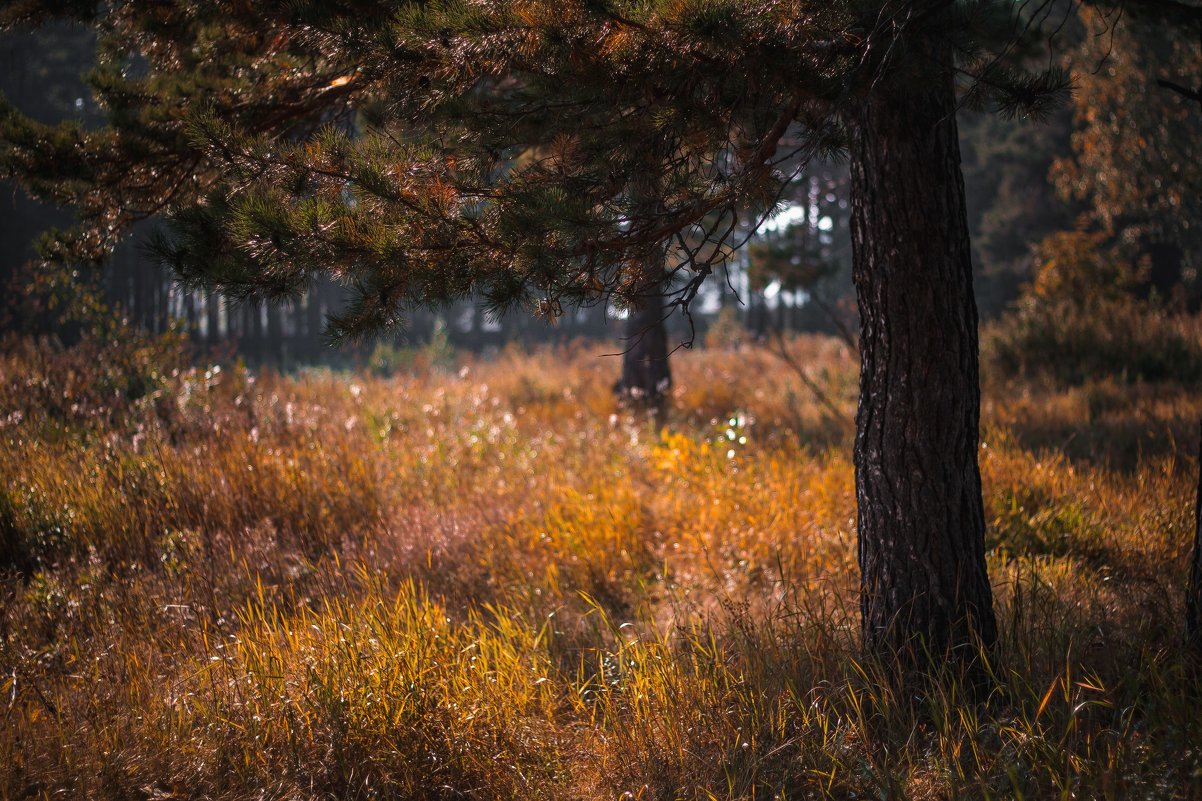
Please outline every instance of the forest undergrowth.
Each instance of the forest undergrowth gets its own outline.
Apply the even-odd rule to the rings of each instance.
[[[461,357],[453,368],[385,378],[365,372],[252,373],[234,366],[192,367],[164,343],[61,349],[14,340],[0,355],[0,791],[7,798],[201,799],[1200,798],[1202,788],[1202,672],[1181,647],[1182,596],[1192,531],[1200,395],[1190,386],[1095,381],[1068,389],[1034,379],[1006,382],[986,373],[981,451],[990,567],[1001,629],[988,699],[972,698],[955,676],[937,677],[916,697],[899,698],[859,654],[852,439],[857,360],[839,340],[803,336],[788,347],[829,403],[821,402],[765,347],[676,352],[670,411],[659,421],[619,408],[609,390],[620,364],[599,345],[503,353],[491,359]]]

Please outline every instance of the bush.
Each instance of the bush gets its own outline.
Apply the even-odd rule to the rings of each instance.
[[[430,341],[421,347],[410,347],[400,346],[392,342],[379,342],[374,348],[368,360],[368,370],[377,375],[387,377],[403,374],[413,374],[432,369],[447,370],[455,366],[455,349],[448,336],[445,322],[438,318],[432,332]]]
[[[1051,235],[1039,247],[1040,263],[1036,277],[1010,313],[985,329],[983,340],[984,361],[995,370],[1008,376],[1043,376],[1074,386],[1093,378],[1110,376],[1129,381],[1177,381],[1190,384],[1202,379],[1202,324],[1197,317],[1169,313],[1154,301],[1141,301],[1131,292],[1139,283],[1138,274],[1102,248],[1098,235],[1072,232]]]
[[[1067,384],[1079,385],[1094,377],[1112,376],[1129,381],[1176,381],[1190,384],[1202,379],[1202,327],[1196,318],[1164,316],[1132,299],[1111,302],[1089,309],[1063,303],[1050,306],[1025,301],[1018,310],[987,329],[984,341],[985,359],[994,369],[1007,375],[1046,376]]]

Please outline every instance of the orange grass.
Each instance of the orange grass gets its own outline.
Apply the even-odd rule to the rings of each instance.
[[[998,684],[988,704],[967,701],[955,677],[939,677],[917,704],[894,698],[856,651],[855,512],[850,442],[855,396],[855,359],[834,339],[798,338],[789,347],[844,415],[836,418],[765,348],[677,352],[672,409],[659,424],[617,408],[608,389],[619,364],[592,345],[461,360],[456,370],[392,378],[323,372],[291,376],[186,366],[165,345],[56,349],[10,341],[0,357],[0,547],[10,572],[0,585],[0,794],[9,798],[490,798],[609,799],[744,798],[1193,798],[1202,793],[1202,685],[1179,645],[1180,599],[1191,529],[1194,425],[1202,400],[1187,388],[1096,383],[1072,389],[988,380],[981,458],[1001,640],[991,660]]]

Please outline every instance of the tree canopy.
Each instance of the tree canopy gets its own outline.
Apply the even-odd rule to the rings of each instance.
[[[1084,203],[1087,222],[1102,232],[1131,260],[1144,259],[1148,267],[1145,283],[1166,294],[1176,290],[1196,305],[1202,297],[1202,285],[1198,281],[1200,231],[1197,221],[1201,209],[1195,188],[1201,183],[1197,126],[1202,120],[1202,105],[1157,83],[1195,84],[1202,67],[1197,31],[1202,21],[1192,23],[1171,17],[1167,26],[1162,13],[1172,12],[1177,4],[1133,3],[1130,18],[1119,23],[1116,11],[1086,7],[1081,14],[1091,34],[1083,39],[1075,77],[1078,98],[1073,111],[1078,126],[1072,138],[1072,152],[1059,159],[1052,174],[1063,197]]]
[[[534,1],[402,3],[371,0],[319,3],[206,1],[156,3],[10,3],[4,17],[10,25],[63,16],[89,21],[99,31],[99,66],[88,79],[110,122],[96,131],[38,124],[7,105],[0,112],[1,165],[37,196],[78,208],[82,226],[58,245],[62,258],[101,259],[135,220],[166,213],[174,225],[157,250],[187,280],[236,295],[294,295],[320,275],[352,287],[351,302],[332,322],[335,336],[358,336],[398,323],[412,305],[437,305],[476,293],[501,309],[521,302],[549,317],[610,292],[621,305],[644,293],[637,266],[666,243],[675,250],[675,303],[686,309],[713,266],[729,256],[743,230],[775,208],[788,181],[812,158],[840,153],[847,142],[846,109],[892,70],[924,55],[913,51],[919,32],[935,30],[956,49],[966,102],[1036,111],[1066,87],[1062,72],[1025,73],[1015,66],[1020,20],[1005,3],[756,2],[544,3]]]

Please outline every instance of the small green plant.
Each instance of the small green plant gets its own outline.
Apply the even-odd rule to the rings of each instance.
[[[448,336],[445,322],[439,317],[433,326],[430,341],[418,347],[403,346],[393,341],[384,340],[377,342],[368,358],[367,365],[368,370],[378,376],[388,377],[403,374],[412,374],[419,371],[432,369],[445,371],[454,368],[456,354],[455,349]]]
[[[430,340],[422,349],[422,353],[427,365],[435,369],[446,370],[453,369],[455,362],[455,350],[448,335],[446,322],[442,317],[438,317],[435,321]]]
[[[375,375],[383,377],[388,377],[413,371],[416,361],[416,350],[411,348],[400,346],[394,342],[382,340],[376,343],[367,361],[368,370]]]

